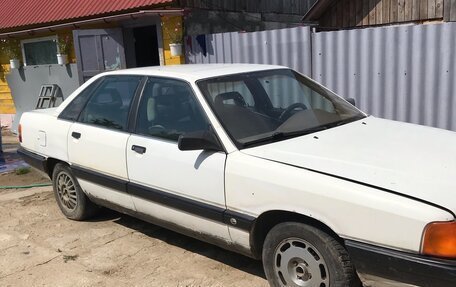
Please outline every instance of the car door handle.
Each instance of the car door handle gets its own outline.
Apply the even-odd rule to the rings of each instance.
[[[73,138],[78,139],[81,137],[81,133],[77,132],[72,132],[72,134],[71,134]]]
[[[144,154],[146,152],[146,148],[141,146],[133,145],[131,149],[136,152],[140,154]]]

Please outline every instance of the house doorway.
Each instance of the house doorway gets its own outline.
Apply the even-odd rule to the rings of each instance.
[[[160,64],[157,30],[155,24],[150,26],[145,26],[141,27],[133,28],[133,34],[135,46],[135,53],[136,67],[156,66]]]

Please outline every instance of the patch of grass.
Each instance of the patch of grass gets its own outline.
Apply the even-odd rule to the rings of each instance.
[[[29,167],[19,167],[21,168],[17,168],[15,171],[16,175],[21,175],[28,174],[31,170],[31,168]]]
[[[78,255],[63,255],[63,259],[66,264],[69,261],[75,261],[78,257]]]

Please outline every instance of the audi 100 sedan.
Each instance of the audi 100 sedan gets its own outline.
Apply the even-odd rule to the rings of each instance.
[[[82,85],[57,108],[26,112],[20,120],[21,153],[31,165],[46,172],[52,180],[56,201],[65,216],[73,220],[83,220],[95,215],[101,205],[263,261],[266,276],[271,286],[295,286],[336,287],[361,286],[360,278],[374,286],[407,286],[456,287],[456,133],[444,130],[380,119],[368,115],[318,83],[286,67],[277,66],[232,64],[228,65],[189,65],[132,69],[99,74]]]

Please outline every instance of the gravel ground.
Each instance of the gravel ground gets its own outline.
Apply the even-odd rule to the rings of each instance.
[[[79,222],[67,220],[60,212],[56,204],[50,186],[23,190],[0,190],[0,286],[175,286],[268,286],[260,262],[244,257],[121,214],[106,210],[99,216],[91,221]],[[6,181],[7,176],[1,176],[0,182]]]

